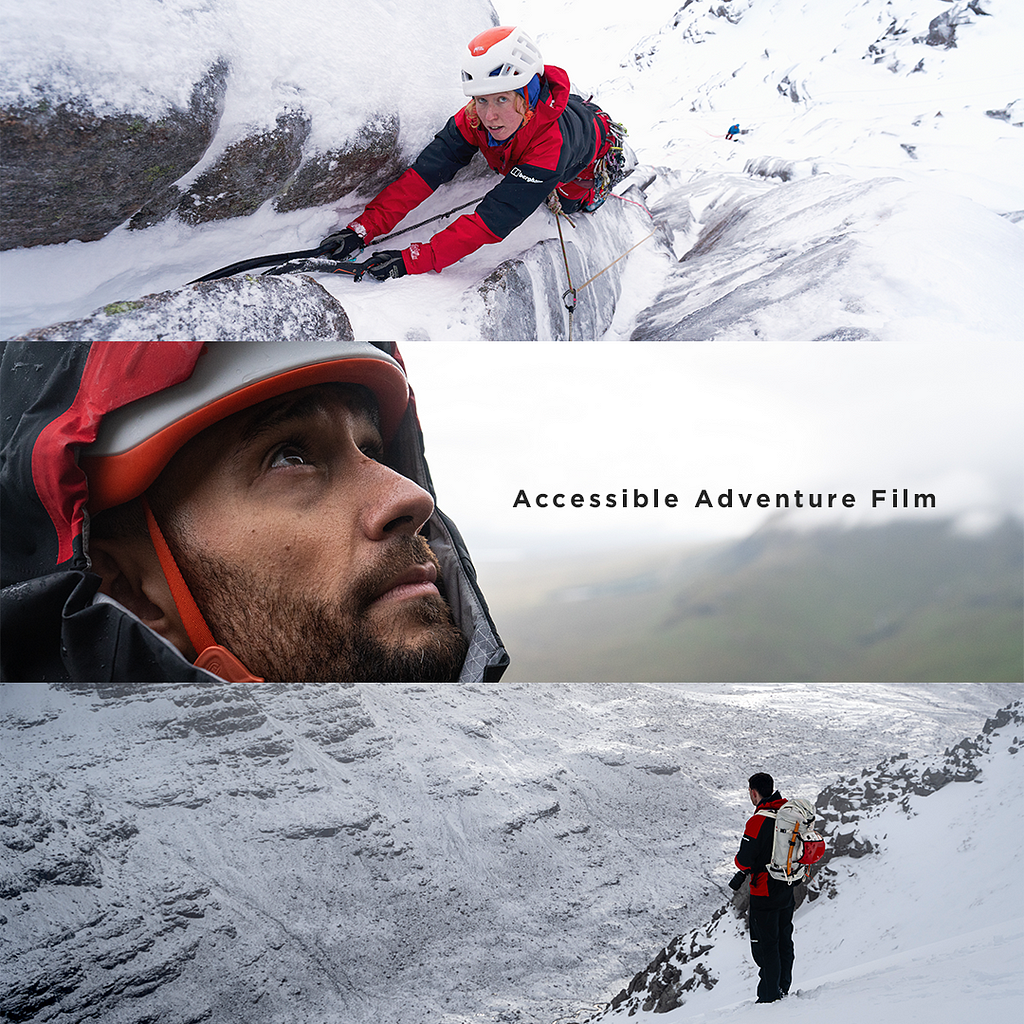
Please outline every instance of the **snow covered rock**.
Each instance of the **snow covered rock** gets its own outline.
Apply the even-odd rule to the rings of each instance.
[[[790,780],[797,789],[896,749],[925,750],[1000,706],[1004,688],[982,684],[958,688],[855,686],[793,687],[305,685],[5,686],[0,696],[0,1017],[46,1024],[207,1021],[211,1024],[478,1024],[561,1019],[634,969],[639,950],[653,950],[721,907],[721,891],[694,848],[711,845],[716,860],[735,848],[738,751],[755,750],[805,773]],[[740,923],[728,912],[718,919],[715,937]]]
[[[276,195],[286,180],[298,169],[302,159],[302,147],[309,133],[309,121],[294,111],[279,115],[273,128],[249,136],[229,146],[213,166],[203,171],[184,194],[175,184],[153,199],[131,219],[130,226],[135,229],[149,226],[175,210],[184,222],[194,224],[253,213],[266,200]]]
[[[99,114],[81,100],[54,101],[45,92],[29,105],[21,101],[0,107],[0,141],[4,153],[0,182],[3,215],[0,221],[0,248],[53,244],[75,238],[90,242],[104,236],[196,164],[214,137],[226,86],[227,67],[219,63],[212,66],[193,87],[186,106],[171,106],[157,119],[134,112]]]
[[[482,339],[499,341],[572,340],[592,340],[602,337],[615,314],[630,249],[641,244],[657,245],[656,230],[640,187],[632,185],[619,196],[611,196],[595,214],[573,214],[573,226],[563,221],[564,254],[558,238],[541,240],[520,257],[501,263],[482,283],[466,311],[480,318]]]
[[[346,311],[327,291],[309,277],[296,275],[287,277],[237,277],[198,283],[182,289],[145,296],[139,299],[108,304],[82,320],[66,322],[30,332],[24,337],[49,341],[140,340],[183,339],[277,341],[324,338],[353,339],[353,333]]]
[[[928,34],[921,40],[928,45],[948,49],[956,46],[956,28],[961,25],[971,23],[971,13],[983,15],[987,13],[982,9],[978,0],[970,0],[970,2],[955,3],[950,9],[944,11],[931,20],[928,27]]]
[[[291,7],[267,0],[214,0],[197,6],[188,0],[141,0],[127,8],[117,0],[101,0],[70,10],[59,0],[44,0],[5,15],[5,58],[0,80],[0,126],[4,130],[3,221],[0,249],[99,239],[124,222],[143,229],[175,213],[189,225],[247,215],[271,199],[280,212],[335,202],[357,188],[370,195],[396,176],[464,99],[458,86],[458,52],[476,32],[498,22],[490,0],[452,0],[441,9],[425,0],[408,0],[397,19],[393,3],[375,0],[342,11],[330,5]]]

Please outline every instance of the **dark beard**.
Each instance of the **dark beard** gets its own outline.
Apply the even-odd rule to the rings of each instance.
[[[412,564],[437,561],[423,537],[396,537],[379,566],[358,580],[344,601],[326,602],[301,594],[284,593],[273,581],[257,580],[249,571],[216,558],[182,550],[179,559],[180,568],[218,643],[237,655],[251,672],[269,681],[301,682],[308,681],[449,681],[457,679],[469,645],[455,622],[447,602],[440,597],[417,598],[404,612],[426,631],[414,642],[380,636],[365,612],[382,586]]]

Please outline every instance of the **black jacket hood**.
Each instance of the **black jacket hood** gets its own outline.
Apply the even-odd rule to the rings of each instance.
[[[85,372],[93,341],[54,341],[45,337],[5,341],[0,366],[3,406],[0,439],[0,486],[2,490],[2,594],[0,598],[3,637],[0,672],[4,681],[206,681],[217,678],[191,664],[176,649],[120,605],[98,594],[99,578],[89,570],[89,487],[78,462],[82,447],[94,441],[102,416],[135,400],[189,379],[206,343],[192,341],[176,342],[154,372],[98,386]],[[466,546],[454,524],[436,508],[424,531],[441,564],[446,593],[457,623],[470,642],[461,677],[462,681],[495,681],[509,663],[480,591]],[[436,496],[425,458],[422,433],[412,397],[388,449],[389,464]],[[375,345],[401,363],[397,348],[389,342]]]

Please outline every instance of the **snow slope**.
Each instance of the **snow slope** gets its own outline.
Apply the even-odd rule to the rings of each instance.
[[[641,162],[660,171],[648,198],[669,235],[642,244],[625,262],[621,308],[604,339],[651,338],[751,338],[786,341],[805,337],[900,339],[1015,339],[1023,327],[1013,285],[1024,268],[1024,240],[1015,219],[1024,206],[1023,77],[1016,59],[1024,33],[1024,12],[1011,0],[948,4],[933,0],[723,0],[719,3],[593,2],[585,10],[561,0],[497,2],[498,17],[532,28],[549,62],[568,68],[574,81],[626,124]],[[119,228],[104,240],[3,253],[3,335],[87,314],[107,302],[181,286],[198,274],[250,255],[307,247],[362,208],[356,200],[342,208],[275,214],[266,206],[250,217],[191,229],[173,219],[138,233]],[[467,298],[495,264],[522,254],[537,241],[557,237],[550,215],[541,210],[510,237],[437,276],[359,287],[350,281],[324,280],[346,307],[358,335],[398,339],[478,339],[481,331]],[[403,56],[371,69],[338,57],[339,41],[328,33],[303,38],[302,59],[285,64],[275,86],[294,88],[318,109],[333,109],[335,91],[362,96],[368,85],[403,98],[403,120],[418,139],[438,120],[439,96],[458,106],[460,90],[445,68],[431,64],[423,90],[409,94],[409,62]],[[248,70],[281,66],[279,7],[270,0],[254,0],[232,18],[230,4],[217,6],[222,47],[244,55]],[[765,315],[750,307],[751,280],[736,283],[720,269],[733,261],[777,271]],[[739,233],[709,249],[718,210],[745,195],[744,215],[764,225],[762,236]],[[825,225],[815,204],[793,208],[789,188],[803,178],[823,178],[836,215]],[[428,212],[441,212],[482,194],[484,182],[469,179],[439,192]],[[813,256],[822,229],[858,250],[853,262]],[[956,47],[947,50],[925,43],[933,18],[954,14]],[[20,53],[30,51],[47,24],[39,15],[19,13]],[[425,38],[440,65],[459,27],[446,23]],[[693,293],[684,328],[663,308]],[[100,56],[78,53],[85,77],[100,78]],[[676,265],[703,234],[708,258]],[[721,136],[735,119],[748,132],[731,144]],[[357,27],[366,28],[387,4],[357,15]],[[812,258],[775,265],[781,250]],[[555,306],[566,282],[548,281]],[[255,87],[244,101],[258,106],[264,90]],[[834,313],[822,296],[838,291]],[[155,20],[143,25],[149,38],[159,27]],[[261,116],[248,106],[242,122]]]
[[[1024,988],[1024,896],[1018,882],[1017,855],[1022,798],[1021,746],[1024,735],[1024,710],[1019,702],[992,721],[977,739],[986,751],[972,759],[971,740],[962,745],[961,777],[930,793],[918,783],[898,799],[898,788],[874,794],[875,808],[870,808],[869,777],[860,795],[865,805],[845,812],[842,823],[826,830],[834,844],[839,833],[852,833],[872,851],[858,858],[834,858],[824,871],[826,898],[805,901],[794,916],[796,953],[793,993],[780,1004],[751,1010],[757,979],[742,922],[729,913],[712,930],[714,946],[699,962],[718,982],[711,989],[699,987],[677,1008],[657,1015],[625,1006],[599,1019],[655,1020],[668,1023],[745,1021],[752,1012],[768,1019],[807,1024],[825,1019],[842,1024],[878,1019],[939,1024],[977,1017],[1000,1022],[1017,1020]]]
[[[497,1020],[545,1023],[595,1003],[660,945],[702,921],[721,901],[743,809],[743,781],[754,767],[769,770],[792,790],[811,796],[825,783],[891,753],[923,754],[972,732],[1018,689],[1009,685],[909,686],[307,686],[78,688],[9,684],[0,689],[0,1014],[38,1021],[232,1021],[315,1024],[493,1024]]]

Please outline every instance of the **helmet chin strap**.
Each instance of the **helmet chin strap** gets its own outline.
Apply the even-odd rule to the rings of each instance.
[[[188,638],[199,655],[193,664],[216,675],[229,682],[263,682],[262,678],[253,676],[237,657],[223,647],[216,644],[211,631],[188,588],[144,494],[140,500],[145,514],[149,533]]]

